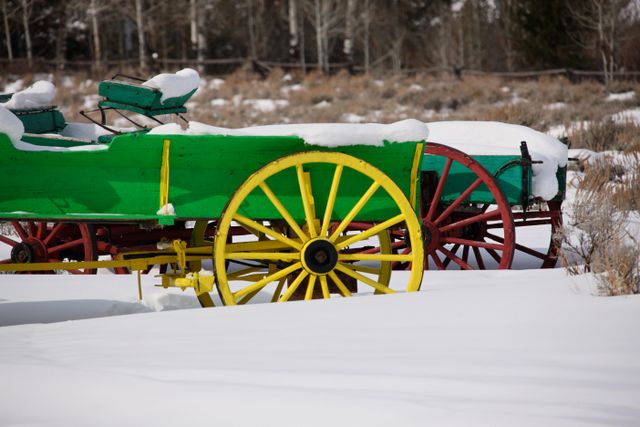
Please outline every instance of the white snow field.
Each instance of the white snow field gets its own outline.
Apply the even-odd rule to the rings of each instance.
[[[595,297],[589,276],[569,277],[560,269],[512,271],[427,271],[421,292],[382,296],[372,295],[343,299],[143,313],[147,311],[197,306],[192,294],[153,288],[153,277],[144,277],[145,304],[136,302],[137,293],[134,276],[0,276],[0,323],[8,326],[0,328],[0,426],[111,426],[118,425],[325,426],[329,425],[412,426],[637,426],[640,419],[640,331],[640,297]]]

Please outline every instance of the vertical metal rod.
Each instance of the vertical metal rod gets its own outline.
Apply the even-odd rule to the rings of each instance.
[[[137,270],[137,278],[138,286],[139,300],[142,301],[143,297],[142,293],[141,280],[141,270]]]

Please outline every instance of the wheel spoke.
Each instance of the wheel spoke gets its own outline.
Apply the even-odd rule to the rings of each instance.
[[[40,240],[44,237],[46,229],[47,223],[45,222],[39,222],[37,226],[36,234],[36,238]]]
[[[301,268],[301,263],[299,262],[292,265],[273,274],[269,275],[261,280],[251,285],[241,289],[233,294],[234,298],[236,299],[253,292],[253,291],[261,289],[271,282],[276,281]]]
[[[247,226],[253,228],[257,231],[269,236],[299,250],[303,247],[301,244],[271,229],[266,227],[251,219],[236,213],[233,218],[234,220]]]
[[[22,226],[18,221],[12,221],[11,223],[16,231],[19,237],[23,240],[27,240],[29,236],[25,230]]]
[[[298,276],[289,286],[286,292],[280,297],[279,302],[285,302],[289,300],[289,299],[297,289],[305,278],[310,274],[307,271],[303,269]]]
[[[356,264],[349,264],[350,268],[356,271],[372,274],[379,274],[380,272],[380,268],[369,267],[367,266]]]
[[[243,305],[247,303],[261,291],[261,289],[257,289],[252,292],[246,295],[239,300],[237,304],[239,305]]]
[[[2,235],[0,235],[0,242],[4,243],[12,247],[13,247],[19,243],[15,241],[14,240]]]
[[[332,183],[327,202],[324,215],[320,233],[320,236],[325,236],[328,232],[331,221],[331,217],[335,203],[343,169],[343,165],[339,164],[336,167],[333,178]],[[326,277],[325,280],[326,283]]]
[[[55,253],[71,248],[79,246],[82,246],[84,243],[84,239],[80,238],[81,239],[78,239],[61,244],[47,249],[48,254],[49,253]]]
[[[474,256],[475,256],[477,263],[480,269],[484,270],[486,269],[485,266],[484,261],[481,254],[480,249],[476,247],[473,247]]]
[[[344,230],[353,220],[356,216],[362,209],[369,200],[378,189],[381,185],[375,180],[368,189],[334,231],[332,235],[328,238],[331,242],[335,242],[338,237]]]
[[[547,258],[547,254],[545,254],[525,246],[516,243],[515,245],[515,249],[525,253],[543,260]]]
[[[311,187],[310,177],[309,173],[304,171],[301,164],[296,165],[296,169],[300,191],[308,229],[312,238],[317,236],[315,225],[315,221],[316,217],[315,212],[315,206],[314,199]]]
[[[342,253],[338,255],[338,261],[385,261],[390,262],[413,261],[413,255],[407,254],[367,254],[363,253],[343,254]]]
[[[514,248],[530,255],[544,260],[548,255],[535,250],[516,243]],[[504,239],[498,236],[491,233],[486,233],[486,237],[499,242],[503,243]]]
[[[443,191],[445,182],[447,179],[453,160],[454,159],[448,158],[447,159],[438,183],[427,214],[425,219],[428,221],[431,221],[440,200],[441,195]]]
[[[515,221],[514,222],[514,226],[518,227],[533,226],[548,225],[552,225],[552,221],[548,220],[541,219],[539,220]],[[503,224],[501,223],[488,224],[486,229],[499,229],[504,228]]]
[[[469,247],[471,246],[466,245],[463,247],[462,260],[466,263],[468,263],[469,251]]]
[[[493,211],[473,216],[447,225],[440,228],[440,231],[444,233],[458,228],[462,228],[474,223],[487,221],[492,219],[501,215],[500,210],[495,210]]]
[[[52,229],[50,233],[48,235],[43,241],[44,246],[48,246],[49,244],[52,240],[59,232],[64,226],[64,223],[57,223]]]
[[[452,247],[451,252],[455,254],[456,254],[460,246],[460,244],[456,244]],[[450,258],[446,258],[443,263],[444,268],[446,269],[451,261],[451,259]]]
[[[287,278],[285,277],[284,277],[280,279],[272,297],[271,300],[272,303],[277,302],[280,297],[283,288]]]
[[[342,272],[363,283],[372,287],[376,290],[380,292],[388,294],[395,293],[395,291],[384,285],[372,279],[357,272],[350,268],[350,265],[346,264],[339,263],[336,265],[336,269]]]
[[[402,214],[400,214],[388,220],[376,225],[349,238],[343,241],[336,244],[336,248],[340,249],[350,245],[354,243],[371,237],[377,234],[382,231],[387,229],[403,221],[407,218]]]
[[[437,268],[441,270],[446,270],[446,267],[440,259],[436,252],[435,251],[430,254],[433,259],[435,263]]]
[[[30,221],[26,223],[29,231],[29,235],[34,237],[37,236],[37,232],[38,232],[35,222],[31,221]]]
[[[486,250],[495,261],[499,264],[501,263],[501,258],[494,249],[487,249]]]
[[[434,222],[437,225],[444,219],[448,217],[463,201],[467,199],[472,192],[482,183],[482,178],[478,178],[456,199],[455,199],[453,203],[446,208]]]
[[[238,252],[233,252],[225,254],[225,258],[231,260],[276,260],[289,261],[293,260],[300,259],[300,253],[296,252]]]
[[[227,278],[230,280],[246,280],[246,277],[255,273],[259,271],[263,271],[265,267],[259,266],[261,267],[249,267],[238,270],[234,272],[230,273],[227,274]]]
[[[301,240],[305,241],[309,239],[309,238],[299,226],[291,215],[266,183],[263,181],[259,183],[259,186],[274,206],[282,216],[283,218],[291,228],[298,236]]]
[[[323,296],[324,299],[330,299],[330,294],[328,284],[327,277],[328,276],[324,275],[319,277]]]
[[[500,244],[488,243],[488,242],[473,240],[459,238],[449,237],[445,237],[440,240],[444,243],[459,244],[464,246],[463,251],[463,260],[464,258],[465,247],[468,252],[468,247],[489,248],[500,250],[504,250],[504,245]]]
[[[441,246],[437,249],[441,252],[448,258],[449,258],[454,262],[459,265],[462,269],[467,270],[472,270],[471,266],[456,255],[452,253],[452,252]]]
[[[314,275],[310,275],[309,278],[307,288],[305,295],[305,300],[309,300],[313,299],[313,294],[317,277],[317,276]]]
[[[336,285],[341,293],[343,297],[348,297],[352,296],[351,292],[348,290],[347,286],[346,286],[335,272],[336,271],[330,271],[328,275],[333,281]]]

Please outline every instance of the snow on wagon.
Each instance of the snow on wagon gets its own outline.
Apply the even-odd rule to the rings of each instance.
[[[0,271],[95,273],[97,268],[109,268],[117,273],[144,272],[159,264],[163,285],[194,289],[203,306],[213,306],[212,294],[217,292],[223,304],[244,304],[259,294],[271,301],[349,296],[357,292],[387,293],[419,290],[425,269],[509,268],[517,251],[534,258],[542,268],[555,265],[557,250],[551,235],[561,220],[560,207],[564,192],[567,149],[561,142],[521,126],[482,122],[446,122],[426,124],[412,119],[392,124],[326,124],[276,125],[231,130],[185,120],[185,103],[197,89],[199,78],[191,69],[171,75],[163,74],[145,82],[121,76],[100,83],[97,109],[83,113],[93,124],[67,123],[52,102],[51,88],[43,84],[4,98],[7,102],[0,110],[0,218],[4,225],[0,241]],[[549,246],[543,250],[517,243],[518,229],[535,225],[547,225]],[[137,127],[122,130],[107,123],[107,112],[114,111]],[[160,121],[169,114],[176,115],[187,127]],[[392,276],[399,275],[402,289],[391,288]],[[159,125],[151,129],[142,125],[140,117]]]

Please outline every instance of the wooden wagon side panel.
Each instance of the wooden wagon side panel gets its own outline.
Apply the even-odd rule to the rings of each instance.
[[[218,217],[233,193],[249,176],[263,166],[285,155],[309,150],[340,151],[373,164],[390,177],[409,199],[416,186],[411,172],[421,155],[415,143],[387,143],[384,147],[350,146],[333,149],[306,145],[302,139],[295,137],[267,137],[158,135],[131,134],[115,137],[107,149],[95,151],[22,151],[15,148],[6,136],[0,135],[0,217],[78,220],[133,220],[158,219],[160,195],[160,172],[163,160],[164,141],[169,139],[169,189],[168,200],[175,208],[177,219],[209,219]],[[346,176],[334,210],[335,219],[344,216],[370,184],[359,177]],[[298,219],[304,215],[297,194],[296,181],[283,175],[271,184]],[[387,198],[374,196],[358,217],[362,220],[384,220],[395,214]],[[263,194],[251,194],[248,199],[248,215],[255,218],[280,218],[279,214]],[[328,194],[333,170],[327,169],[313,174],[312,186],[322,195]],[[318,209],[323,209],[327,197],[318,197]]]
[[[16,149],[5,135],[0,135],[0,216],[7,218],[84,219],[113,219],[130,218],[147,219],[154,218],[158,207],[159,172],[162,158],[162,145],[149,141],[138,140],[113,145],[106,150],[90,151],[24,151]]]

